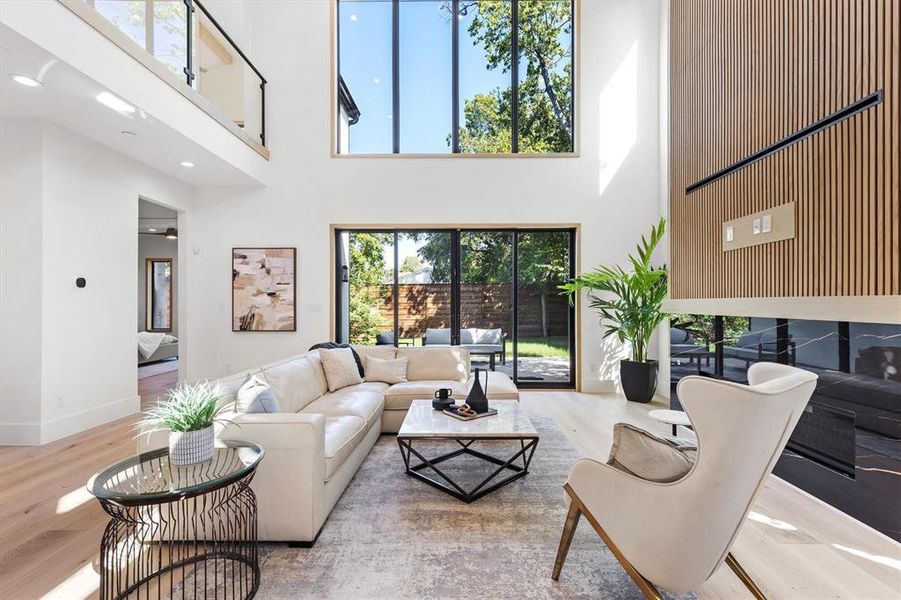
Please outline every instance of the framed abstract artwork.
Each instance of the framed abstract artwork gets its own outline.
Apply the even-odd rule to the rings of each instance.
[[[296,331],[296,248],[232,248],[232,331]]]

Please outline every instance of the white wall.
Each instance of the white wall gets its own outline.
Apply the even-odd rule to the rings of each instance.
[[[189,377],[215,376],[301,351],[330,337],[330,223],[414,224],[419,223],[581,223],[581,269],[622,260],[660,215],[658,73],[660,20],[658,4],[650,2],[583,2],[579,126],[582,156],[575,158],[464,159],[330,158],[330,19],[328,2],[261,2],[247,3],[253,33],[249,54],[272,83],[267,99],[267,130],[272,156],[270,185],[261,190],[203,189],[197,208],[188,216],[189,242],[200,254],[188,256],[192,275],[188,282],[189,312],[187,335],[194,342],[188,350]],[[298,331],[294,333],[232,333],[229,264],[231,246],[296,246],[298,250]],[[608,389],[617,376],[618,347],[602,349],[597,316],[584,307],[580,372],[584,391]]]
[[[54,125],[42,122],[26,134],[38,134],[42,149],[39,160],[29,159],[29,164],[38,164],[40,171],[41,195],[29,196],[31,204],[37,203],[44,217],[37,231],[41,241],[39,250],[33,250],[40,258],[40,283],[28,300],[41,308],[37,329],[7,330],[5,307],[3,321],[3,374],[4,406],[7,389],[20,389],[25,378],[39,377],[40,392],[29,386],[28,394],[13,399],[29,407],[29,432],[39,426],[40,440],[2,439],[3,443],[43,443],[138,411],[135,323],[135,306],[137,302],[137,257],[138,199],[142,196],[175,209],[190,208],[194,190],[126,157]],[[7,348],[31,343],[34,336],[40,337],[40,372],[7,369]],[[15,151],[26,133],[20,122],[3,121],[3,157]],[[7,254],[4,240],[2,267],[3,275],[27,253]],[[88,285],[81,290],[74,285],[76,277],[85,277]],[[8,187],[4,185],[3,208],[6,213]],[[4,159],[4,181],[8,162]],[[7,292],[4,278],[4,305]],[[7,219],[4,213],[4,239]]]
[[[42,206],[41,202],[42,140],[40,124],[32,120],[2,123],[3,136],[0,148],[0,383],[0,442],[12,444],[35,443],[40,439],[41,343],[42,232],[41,228]]]

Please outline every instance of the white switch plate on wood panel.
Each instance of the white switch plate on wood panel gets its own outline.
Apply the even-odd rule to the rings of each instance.
[[[725,222],[722,225],[723,252],[751,246],[787,239],[793,239],[795,235],[795,202],[791,202]],[[728,239],[730,227],[732,231],[732,240]],[[770,230],[766,230],[766,223],[768,219]]]

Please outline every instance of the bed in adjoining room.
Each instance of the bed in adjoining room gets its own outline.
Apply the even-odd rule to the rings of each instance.
[[[138,365],[151,363],[178,357],[178,339],[174,336],[165,333],[144,331],[138,333]]]

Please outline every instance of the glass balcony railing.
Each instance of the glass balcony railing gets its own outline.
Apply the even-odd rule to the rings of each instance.
[[[142,47],[157,60],[180,77],[252,138],[266,146],[265,123],[265,78],[206,9],[198,0],[84,0],[98,13]]]

